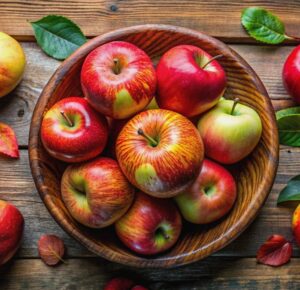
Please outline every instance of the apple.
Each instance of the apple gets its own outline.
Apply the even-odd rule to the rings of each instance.
[[[147,106],[145,109],[145,110],[158,109],[159,109],[155,96],[154,96],[151,101]]]
[[[187,188],[193,183],[199,174],[204,156],[204,150],[202,141],[199,133],[194,125],[185,117],[175,112],[159,109],[143,111],[135,116],[124,126],[119,135],[116,142],[116,151],[117,159],[122,170],[125,175],[131,183],[142,191],[156,197],[164,198],[173,197]]]
[[[24,52],[21,46],[15,39],[8,35],[0,31],[0,98],[8,94],[18,85],[22,78],[25,69],[26,61]]]
[[[230,172],[220,165],[208,159],[204,159],[203,165],[200,173],[194,184],[187,190],[183,193],[175,197],[175,199],[183,217],[189,222],[197,224],[205,224],[213,222],[219,219],[229,212],[233,205],[236,199],[237,190],[235,181]]]
[[[293,214],[292,221],[292,227],[293,235],[298,246],[300,246],[300,204],[299,204]]]
[[[134,45],[130,43],[121,41],[115,41],[104,44],[93,50],[86,58],[82,67],[81,74],[81,83],[84,94],[92,106],[101,113],[115,119],[124,119],[131,116],[145,108],[151,100],[154,95],[156,88],[156,74],[151,60],[145,52]]]
[[[136,284],[136,282],[130,279],[122,277],[119,277],[111,279],[106,285],[105,285],[103,290],[148,290],[148,289],[140,285]]]
[[[160,199],[152,197],[139,191],[136,196],[133,204],[127,213],[115,223],[115,228],[117,235],[126,246],[132,250],[140,254],[147,255],[158,254],[172,247],[178,239],[181,232],[182,222],[180,214],[172,200],[168,199]]]
[[[107,142],[108,136],[108,125],[106,119],[93,109],[83,97],[69,97],[63,99],[58,102],[48,110],[43,119],[41,127],[41,137],[43,145],[50,155],[60,160],[71,163],[85,161],[95,157],[102,152]]]
[[[215,59],[222,56],[219,55],[214,58],[206,52],[198,47],[190,45],[179,45],[168,50],[161,58],[157,66],[157,79],[158,93],[156,99],[159,107],[165,109],[175,111],[189,117],[195,116],[206,111],[215,105],[223,94],[226,84],[226,78],[224,70],[221,66]]]
[[[300,105],[300,45],[298,45],[290,54],[286,60],[284,65],[283,68],[282,76],[284,85],[286,89],[289,94],[294,100],[296,102]]]
[[[20,246],[23,233],[24,223],[24,219],[20,211],[13,205],[2,200],[0,200],[0,266],[10,260],[16,252]]]
[[[123,174],[115,160],[109,158],[101,157],[90,161],[79,164],[70,165],[64,172],[61,183],[61,190],[62,198],[67,208],[74,219],[86,226],[93,228],[102,228],[111,225],[125,213],[132,203],[134,196],[134,189],[129,183]]]
[[[223,164],[232,164],[237,162],[244,158],[251,153],[258,143],[260,139],[262,131],[262,125],[261,120],[257,112],[253,109],[245,105],[240,104],[238,98],[234,101],[230,100],[222,100],[213,108],[208,112],[201,116],[198,123],[198,129],[203,139],[206,157],[207,156]]]

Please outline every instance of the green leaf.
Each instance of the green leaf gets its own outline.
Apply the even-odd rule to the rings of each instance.
[[[79,27],[73,22],[67,18],[62,16],[54,15],[49,15],[35,22],[31,22],[35,35],[38,44],[43,50],[47,54],[52,57],[57,59],[62,60],[66,58],[70,55],[78,48],[86,42],[86,39]]]
[[[282,42],[286,39],[290,38],[289,36],[285,35],[285,31],[284,24],[280,21],[278,17],[272,14],[266,10],[258,7],[248,7],[250,8],[245,8],[242,12],[241,20],[242,24],[250,35],[257,40],[263,42],[270,44],[278,44]]]
[[[279,133],[280,144],[297,147],[300,147],[300,107],[294,107],[290,108],[278,111],[276,114],[277,121]]]
[[[300,175],[298,175],[289,180],[289,181],[287,185],[280,193],[278,197],[277,204],[278,204],[289,201],[300,201]]]

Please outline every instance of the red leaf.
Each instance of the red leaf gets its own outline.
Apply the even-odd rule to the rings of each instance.
[[[19,158],[19,156],[18,143],[14,132],[12,128],[9,126],[5,124],[0,122],[0,155],[13,158]]]
[[[280,266],[286,263],[290,260],[292,253],[292,246],[290,242],[286,240],[283,236],[279,235],[273,235],[268,238],[268,239],[259,249],[257,253],[257,260],[258,262],[266,265],[275,266]]]
[[[39,254],[42,260],[48,265],[53,266],[59,263],[60,261],[65,262],[62,258],[64,254],[65,249],[63,241],[58,237],[54,235],[42,235],[38,242],[38,248]]]

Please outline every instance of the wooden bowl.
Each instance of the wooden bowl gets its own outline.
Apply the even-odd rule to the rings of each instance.
[[[186,264],[202,259],[221,249],[241,234],[254,219],[267,197],[271,189],[277,169],[279,148],[277,128],[273,109],[267,93],[262,83],[251,67],[234,51],[223,43],[202,33],[188,29],[178,27],[161,25],[142,25],[114,31],[95,38],[89,41],[62,63],[45,87],[36,105],[32,119],[30,133],[29,152],[31,169],[36,186],[43,201],[54,218],[63,229],[94,253],[109,260],[128,265],[142,267],[168,267]],[[196,226],[186,225],[180,239],[172,249],[165,253],[152,257],[144,257],[136,254],[124,247],[115,235],[113,227],[102,230],[91,230],[80,225],[71,217],[62,201],[60,193],[60,181],[65,165],[51,158],[45,151],[40,140],[40,126],[45,112],[55,103],[62,98],[72,95],[82,95],[80,84],[80,70],[84,59],[91,51],[102,44],[115,40],[122,40],[130,42],[145,50],[155,63],[163,53],[176,45],[187,44],[198,46],[213,55],[223,54],[225,56],[219,60],[226,72],[228,82],[225,97],[230,98],[239,97],[241,102],[254,108],[260,115],[263,126],[262,138],[253,153],[236,167],[232,168],[238,187],[238,198],[231,212],[224,218],[218,222],[208,226]]]

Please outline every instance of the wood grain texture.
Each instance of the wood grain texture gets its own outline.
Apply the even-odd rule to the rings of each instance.
[[[27,66],[24,78],[16,90],[5,98],[0,100],[0,121],[8,122],[16,131],[19,143],[22,147],[26,147],[28,144],[29,127],[32,114],[35,104],[43,88],[60,63],[44,54],[38,46],[34,43],[23,43],[22,45],[25,51],[27,59]],[[293,104],[290,100],[282,84],[281,76],[281,72],[284,61],[294,47],[277,47],[238,45],[229,46],[236,51],[251,65],[263,82],[275,107],[279,109]]]
[[[246,229],[253,220],[271,190],[278,162],[278,132],[273,109],[267,93],[263,85],[249,65],[237,54],[223,43],[213,38],[195,31],[177,27],[158,25],[144,25],[112,32],[93,39],[80,48],[62,64],[45,87],[38,101],[32,118],[29,145],[30,163],[34,180],[41,197],[54,218],[67,232],[93,252],[107,259],[127,265],[131,265],[143,267],[166,267],[182,265],[204,258],[227,245]],[[56,102],[66,96],[81,94],[79,77],[82,63],[87,54],[100,45],[113,40],[123,40],[131,42],[143,49],[154,61],[171,47],[181,44],[192,44],[200,47],[212,55],[222,54],[223,58],[219,61],[226,71],[227,81],[226,98],[239,97],[241,101],[253,107],[259,114],[262,121],[263,129],[262,136],[258,145],[249,157],[233,168],[239,193],[234,207],[227,217],[215,224],[201,227],[187,226],[175,246],[168,252],[158,256],[146,258],[134,254],[124,247],[116,237],[112,229],[104,229],[100,231],[92,231],[79,225],[70,215],[61,199],[60,192],[60,182],[62,171],[62,164],[49,157],[41,145],[40,136],[40,126],[44,113]]]
[[[37,242],[40,236],[45,233],[53,233],[63,238],[68,249],[67,253],[68,257],[91,257],[95,256],[72,238],[59,227],[50,215],[40,198],[37,192],[30,172],[28,154],[27,150],[21,150],[21,156],[20,160],[11,160],[3,158],[0,159],[0,198],[11,202],[17,206],[22,212],[25,218],[25,229],[23,242],[17,257],[26,258],[38,258],[37,246]],[[281,234],[292,240],[290,224],[293,207],[277,207],[276,202],[279,192],[285,185],[289,179],[300,172],[300,148],[290,148],[285,146],[281,146],[279,167],[274,186],[263,208],[254,222],[239,238],[215,255],[220,256],[254,257],[259,246],[271,235],[275,233]],[[294,256],[300,257],[300,250],[294,246]]]
[[[300,12],[300,5],[298,1],[283,1],[279,0],[267,1],[243,0],[245,1],[232,0],[228,1],[216,0],[166,0],[162,1],[136,0],[86,0],[54,1],[36,0],[29,1],[25,0],[16,1],[2,0],[0,3],[0,30],[16,36],[20,40],[33,40],[33,32],[27,20],[34,21],[48,14],[61,14],[70,18],[80,25],[85,35],[90,36],[95,36],[116,29],[139,24],[168,24],[181,26],[198,30],[227,41],[236,42],[255,42],[245,32],[240,23],[240,17],[242,9],[249,6],[261,6],[275,13],[282,19],[286,26],[287,32],[291,35],[300,36],[298,28],[300,24],[299,14]]]
[[[134,269],[107,262],[100,259],[69,259],[67,265],[62,264],[55,268],[44,265],[42,261],[36,259],[28,260],[16,260],[0,270],[0,285],[6,290],[33,289],[58,289],[95,290],[102,289],[105,284],[110,278],[118,276],[130,277],[141,282],[152,290],[161,290],[226,289],[264,290],[285,289],[299,289],[300,280],[299,276],[300,266],[300,259],[292,259],[290,263],[280,268],[274,268],[257,264],[255,258],[242,258],[244,259],[210,257],[200,262],[191,265],[171,270],[155,269]]]

